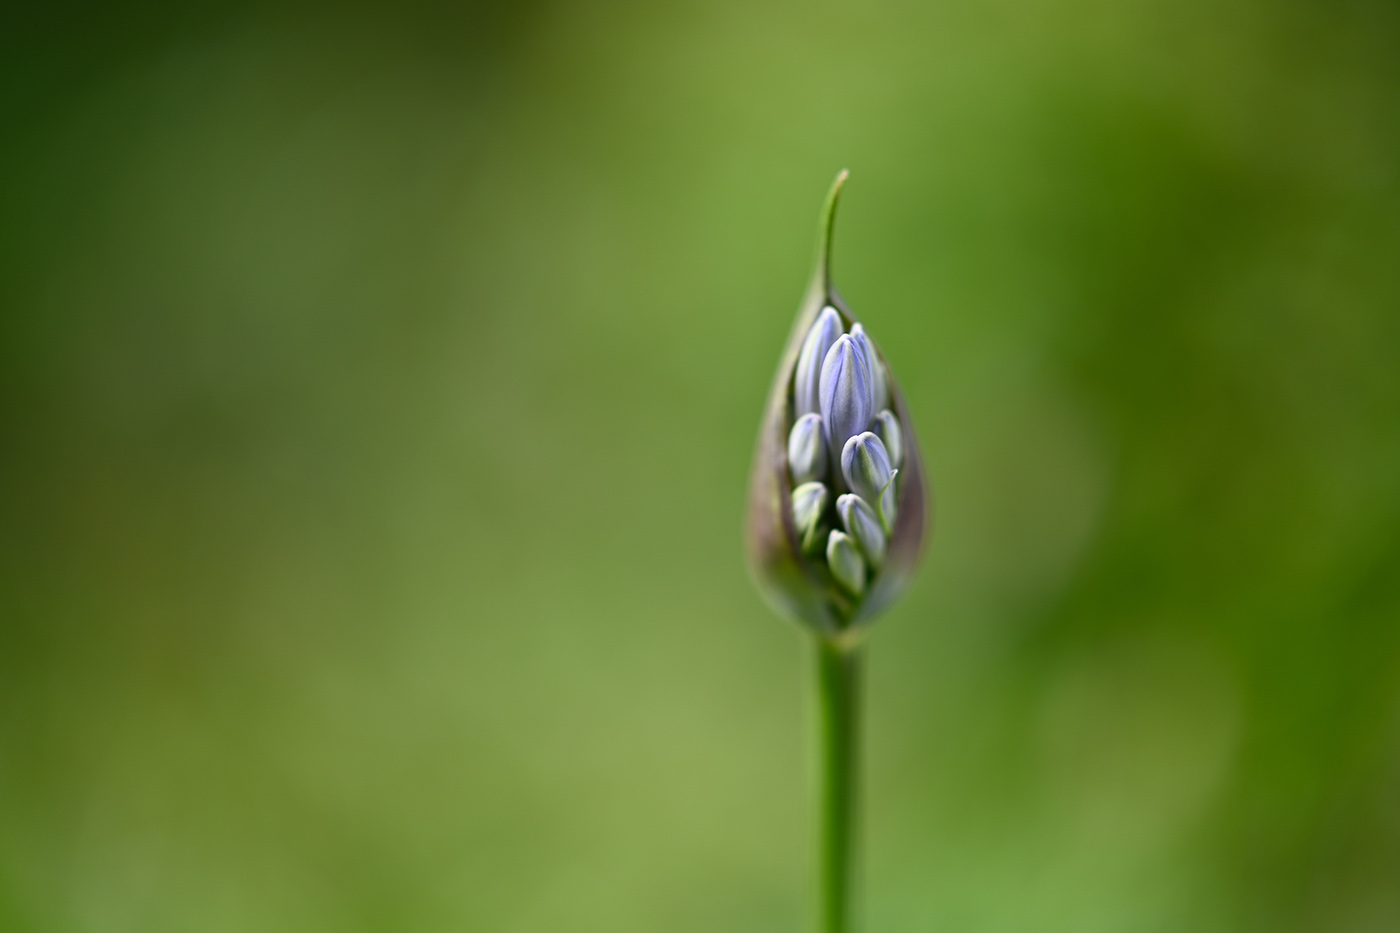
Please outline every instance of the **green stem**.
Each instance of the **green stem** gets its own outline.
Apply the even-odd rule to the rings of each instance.
[[[858,732],[861,649],[818,638],[816,642],[816,680],[819,844],[817,870],[817,933],[850,933],[853,927],[857,821]]]

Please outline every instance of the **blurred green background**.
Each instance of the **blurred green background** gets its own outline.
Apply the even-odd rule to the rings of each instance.
[[[0,81],[0,928],[6,931],[799,931],[805,919],[809,836],[804,651],[796,630],[767,613],[746,578],[739,535],[749,455],[767,384],[810,268],[817,207],[835,171],[851,168],[836,242],[836,278],[905,383],[938,496],[938,525],[920,578],[874,633],[869,657],[867,905],[870,931],[1396,931],[1400,917],[1400,11],[1390,2],[981,0],[817,4],[737,2],[41,6],[5,13]]]

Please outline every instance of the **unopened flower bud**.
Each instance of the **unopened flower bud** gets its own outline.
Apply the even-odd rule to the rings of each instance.
[[[841,531],[834,530],[830,533],[827,548],[827,560],[833,576],[844,588],[857,597],[864,591],[866,583],[866,569],[864,561],[851,538]]]
[[[868,503],[877,504],[882,526],[887,530],[892,529],[895,517],[895,504],[894,475],[887,452],[880,438],[871,432],[864,432],[847,440],[841,454],[841,470],[848,487]]]
[[[884,559],[887,545],[887,537],[873,508],[864,499],[850,493],[839,496],[836,503],[837,512],[848,534],[856,543],[873,570],[878,570]]]
[[[788,437],[787,452],[789,470],[793,484],[801,484],[824,477],[827,469],[827,452],[820,415],[814,412],[803,415],[797,419]]]
[[[903,435],[897,418],[890,410],[886,409],[877,414],[872,424],[871,431],[881,439],[885,446],[892,468],[896,470],[902,468],[904,452]]]
[[[915,571],[926,531],[926,485],[917,445],[894,371],[886,364],[831,280],[830,256],[835,206],[846,173],[842,172],[830,190],[821,214],[816,264],[777,367],[760,428],[750,480],[746,537],[750,567],[763,594],[779,612],[805,625],[822,638],[852,644],[865,626],[897,599]],[[866,505],[831,506],[836,492],[850,492]],[[826,465],[821,471],[808,432],[822,437]],[[847,469],[841,462],[850,438],[856,438]],[[848,491],[831,485],[846,485],[845,473],[860,479]],[[877,526],[884,539],[883,560],[878,542]],[[899,430],[900,445],[896,445],[890,425]],[[896,484],[898,488],[898,517],[894,513]],[[799,425],[805,414],[820,415]]]
[[[806,336],[799,355],[794,380],[794,412],[798,415],[820,411],[819,384],[823,363],[830,348],[843,333],[844,327],[838,312],[828,305],[822,309]]]
[[[858,322],[851,327],[850,335],[865,358],[872,388],[872,412],[887,408],[889,401],[888,387],[883,365],[875,349],[873,342],[869,337],[862,324]]]
[[[820,409],[830,449],[834,451],[842,448],[848,438],[867,430],[873,414],[871,384],[865,359],[850,335],[842,335],[830,349],[822,366],[819,390]]]
[[[803,551],[810,550],[816,539],[816,530],[828,501],[827,487],[822,482],[807,482],[794,489],[792,493],[793,520]]]

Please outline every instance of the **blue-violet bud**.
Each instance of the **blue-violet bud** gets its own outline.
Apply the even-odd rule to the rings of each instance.
[[[764,410],[751,469],[745,537],[751,571],[765,598],[782,614],[808,627],[817,637],[844,648],[857,644],[867,626],[897,599],[914,575],[929,526],[929,491],[910,417],[897,378],[831,279],[831,251],[836,205],[847,173],[842,172],[830,189],[820,214],[816,261],[778,364]],[[848,490],[846,474],[857,480]]]
[[[848,440],[843,448],[841,458],[841,470],[848,487],[867,502],[878,504],[879,516],[882,526],[888,531],[892,529],[895,517],[895,505],[894,472],[890,464],[888,454],[881,440],[872,432],[864,432]]]
[[[819,390],[820,410],[830,449],[834,451],[842,449],[848,438],[867,430],[873,415],[871,383],[865,359],[850,335],[842,335],[830,349],[822,366]]]
[[[794,409],[796,416],[819,411],[819,383],[823,363],[830,348],[845,331],[839,313],[833,308],[828,306],[823,308],[807,334],[800,352],[794,377]]]
[[[787,446],[788,464],[793,484],[800,484],[825,477],[827,469],[827,452],[820,415],[813,412],[802,415],[797,419],[789,435]]]
[[[869,337],[862,324],[858,322],[851,327],[850,335],[865,358],[872,388],[872,411],[879,411],[889,406],[889,393],[883,365],[874,347],[873,341]]]
[[[890,410],[886,409],[877,414],[872,425],[871,429],[884,443],[892,468],[898,471],[903,465],[904,448],[903,434],[896,416]]]
[[[847,533],[856,543],[872,569],[878,570],[884,559],[887,543],[887,537],[875,512],[867,502],[855,494],[844,494],[837,498],[836,508]]]

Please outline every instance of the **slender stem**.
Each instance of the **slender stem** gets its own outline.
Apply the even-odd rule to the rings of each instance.
[[[853,928],[857,822],[858,732],[861,656],[859,647],[846,647],[821,638],[816,640],[816,686],[819,842],[817,868],[817,933],[849,933]]]

